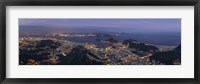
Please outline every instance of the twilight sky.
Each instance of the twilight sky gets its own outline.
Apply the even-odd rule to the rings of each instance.
[[[111,19],[107,18],[103,19],[96,19],[98,18],[92,19],[67,19],[55,18],[57,19],[49,18],[42,19],[30,18],[19,18],[19,27],[20,31],[29,31],[52,32],[77,32],[84,32],[82,33],[89,32],[115,32],[134,33],[180,33],[181,31],[181,19]]]

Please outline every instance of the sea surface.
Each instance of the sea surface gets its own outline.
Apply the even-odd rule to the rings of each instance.
[[[172,46],[176,46],[180,44],[181,44],[181,36],[177,35],[168,35],[164,34],[166,35],[159,34],[161,35],[155,34],[151,34],[145,35],[139,34],[141,35],[137,34],[139,35],[131,34],[122,34],[118,36],[114,36],[113,38],[118,41],[121,42],[125,41],[123,40],[131,39],[141,42],[148,44],[159,45]],[[106,40],[110,38],[111,37],[106,36],[100,37],[89,37],[85,36],[87,37],[59,37],[57,38],[62,38],[62,39],[75,42],[84,43],[88,43],[88,42],[96,44],[99,47],[107,47],[108,45],[104,43],[102,43],[98,40]]]

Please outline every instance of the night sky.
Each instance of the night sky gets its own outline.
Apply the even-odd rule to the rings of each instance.
[[[110,18],[100,19],[95,18],[93,19],[68,19],[54,18],[56,19],[50,18],[43,19],[33,18],[19,18],[19,27],[20,31],[24,31],[41,32],[69,32],[73,33],[73,32],[77,33],[79,32],[83,33],[90,32],[111,32],[130,33],[180,33],[181,31],[181,19],[129,19],[108,19]]]

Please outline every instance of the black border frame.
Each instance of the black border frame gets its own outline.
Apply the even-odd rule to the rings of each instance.
[[[166,84],[200,84],[200,56],[199,58],[200,53],[198,52],[200,47],[199,43],[197,42],[200,42],[199,36],[200,37],[200,8],[200,0],[0,0],[0,83],[3,84],[27,84],[31,83],[36,84],[50,84],[48,83],[57,84],[64,84],[68,83],[73,84],[77,84],[81,83],[86,84],[94,84],[92,83],[101,84],[108,84],[112,83],[121,84],[125,83],[126,84],[134,84],[132,83],[141,84],[161,84],[159,83]],[[101,78],[103,79],[97,78],[76,78],[78,79],[70,78],[49,78],[51,79],[45,78],[27,78],[29,79],[23,78],[6,78],[6,6],[194,6],[194,15],[195,39],[195,62],[194,60],[195,65],[195,69],[194,74],[195,72],[195,77],[193,78],[124,78]]]

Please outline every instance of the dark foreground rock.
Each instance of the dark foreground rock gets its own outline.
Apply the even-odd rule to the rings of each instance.
[[[104,64],[104,60],[90,52],[90,51],[81,46],[76,46],[78,47],[73,48],[71,52],[65,57],[60,59],[61,60],[61,64],[64,64],[67,65],[65,64],[69,65],[67,64],[74,65],[100,65]]]
[[[178,46],[178,47],[171,51],[163,52],[159,52],[150,57],[151,60],[160,61],[158,62],[163,63],[167,65],[173,65],[174,63],[178,61],[180,64],[181,62],[181,45]]]

